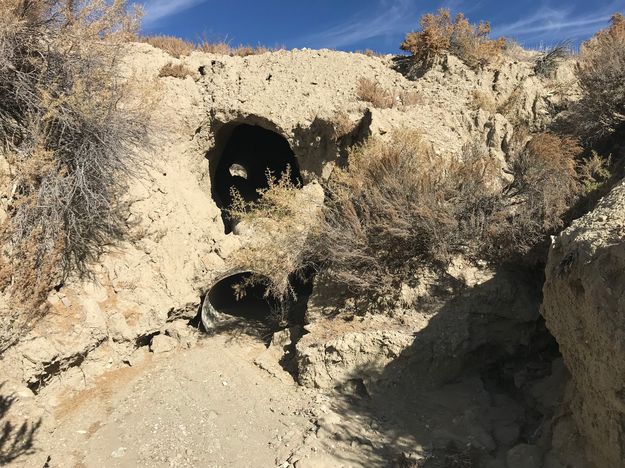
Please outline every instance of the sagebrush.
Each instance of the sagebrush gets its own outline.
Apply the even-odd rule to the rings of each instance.
[[[126,190],[128,177],[135,172],[136,148],[146,145],[148,117],[146,97],[120,76],[119,67],[125,42],[136,34],[140,14],[129,11],[126,0],[102,1],[53,0],[37,2],[28,0],[0,0],[0,150],[8,168],[4,178],[11,183],[4,188],[6,218],[1,226],[0,287],[12,297],[12,312],[24,323],[41,313],[47,293],[71,274],[88,275],[90,265],[109,244],[124,234],[125,218],[119,195]],[[3,340],[3,347],[11,342]]]
[[[580,136],[586,145],[590,146],[615,143],[619,144],[625,134],[625,17],[620,14],[616,14],[612,17],[610,26],[585,43],[582,47],[577,74],[582,92],[582,98],[573,105],[572,114],[569,120],[571,133]]]
[[[352,296],[368,303],[389,304],[396,302],[402,283],[409,283],[417,272],[425,268],[443,271],[452,259],[457,257],[501,263],[516,259],[524,255],[562,225],[562,217],[575,201],[582,187],[577,171],[580,149],[578,143],[550,134],[541,134],[518,141],[507,169],[480,144],[467,145],[461,156],[437,154],[423,140],[418,131],[395,131],[388,139],[370,138],[350,151],[347,167],[336,170],[325,186],[325,203],[320,216],[304,219],[309,224],[306,230],[293,214],[302,206],[297,187],[278,184],[262,195],[261,201],[237,211],[237,215],[247,219],[272,219],[266,226],[258,225],[264,240],[251,250],[242,250],[255,261],[247,263],[265,276],[281,278],[276,284],[287,285],[288,275],[312,264],[327,279]]]
[[[490,39],[491,28],[489,23],[483,21],[476,25],[470,23],[466,17],[460,12],[453,19],[450,10],[442,8],[435,14],[426,14],[421,17],[420,22],[421,30],[408,33],[401,45],[401,49],[410,53],[413,58],[423,66],[431,66],[437,58],[446,53],[450,53],[458,57],[471,67],[482,66],[492,62],[500,56],[506,42],[504,38]]]
[[[425,267],[444,268],[453,257],[460,255],[474,260],[487,259],[495,263],[505,262],[525,254],[562,225],[562,216],[575,201],[580,191],[576,162],[581,150],[577,143],[549,134],[537,135],[527,143],[521,143],[510,164],[512,181],[506,180],[501,166],[481,144],[467,145],[462,156],[436,155],[422,140],[417,131],[402,131],[394,134],[390,140],[371,139],[351,152],[347,168],[336,173],[329,184],[323,222],[309,246],[328,276],[336,283],[344,285],[356,297],[396,299],[401,283],[409,281],[416,271]]]

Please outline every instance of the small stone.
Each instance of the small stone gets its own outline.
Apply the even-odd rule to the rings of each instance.
[[[129,365],[129,366],[134,367],[139,365],[145,361],[146,355],[146,349],[143,347],[137,349],[123,361]]]
[[[124,447],[119,447],[111,453],[111,457],[114,458],[121,458],[124,456],[127,449]]]
[[[177,344],[176,340],[168,336],[164,335],[157,335],[152,338],[150,346],[150,351],[156,354],[163,353],[172,351],[176,348]]]

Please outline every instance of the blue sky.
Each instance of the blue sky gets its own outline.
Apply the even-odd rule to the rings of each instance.
[[[406,32],[418,28],[418,19],[424,13],[443,7],[449,8],[454,12],[464,12],[472,21],[489,20],[493,27],[493,35],[511,37],[528,47],[548,46],[567,39],[577,44],[607,25],[610,16],[617,11],[625,13],[625,0],[447,0],[443,1],[425,0],[311,0],[307,1],[287,0],[141,0],[145,10],[143,33],[148,34],[169,34],[195,41],[204,37],[212,41],[224,40],[233,45],[244,44],[273,46],[278,45],[290,48],[332,48],[342,50],[361,50],[367,48],[382,52],[396,53]]]

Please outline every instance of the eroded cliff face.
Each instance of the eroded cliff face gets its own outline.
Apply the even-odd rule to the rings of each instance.
[[[595,210],[576,221],[553,241],[546,270],[547,280],[544,289],[544,302],[542,310],[549,328],[557,339],[566,364],[572,375],[575,398],[571,404],[571,409],[580,429],[590,443],[589,452],[598,467],[621,467],[625,457],[625,184],[620,184],[599,203]]]
[[[137,346],[149,342],[152,335],[165,333],[170,322],[194,318],[202,298],[215,277],[227,270],[229,256],[241,243],[234,234],[226,235],[220,210],[214,196],[215,169],[237,125],[258,126],[283,138],[293,152],[305,183],[328,176],[348,147],[371,134],[381,137],[396,127],[420,128],[437,152],[457,155],[466,143],[478,140],[487,144],[495,158],[505,164],[505,151],[514,131],[510,121],[520,116],[539,129],[564,97],[551,88],[552,81],[533,76],[531,63],[510,61],[500,71],[484,70],[476,74],[452,56],[417,81],[410,81],[393,69],[393,59],[329,51],[282,51],[243,58],[195,53],[179,61],[146,44],[131,45],[126,64],[130,78],[141,80],[162,94],[153,113],[153,148],[145,154],[146,164],[127,197],[130,204],[127,241],[116,247],[94,267],[95,281],[72,280],[48,298],[54,312],[41,320],[27,337],[1,357],[6,376],[37,389],[44,387],[50,376],[71,368],[83,367],[76,374],[76,386],[85,385],[84,375],[96,374],[127,359]],[[357,99],[356,90],[360,78],[373,80],[392,92],[418,92],[418,103],[381,110]],[[195,73],[185,79],[157,78],[161,67],[170,62],[183,64]],[[505,114],[475,106],[475,91],[486,92]],[[571,79],[569,64],[561,67],[556,83]]]

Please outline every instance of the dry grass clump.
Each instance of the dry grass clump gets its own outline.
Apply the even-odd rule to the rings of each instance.
[[[376,108],[382,109],[393,108],[400,108],[404,109],[411,106],[422,104],[423,100],[419,92],[415,91],[405,91],[397,92],[388,90],[383,87],[377,82],[367,78],[360,78],[357,85],[356,93],[359,100],[370,103]]]
[[[197,45],[197,50],[207,53],[244,57],[252,55],[258,55],[266,53],[284,49],[284,47],[278,47],[272,48],[260,45],[254,46],[241,45],[234,47],[225,42],[220,42],[212,43],[207,41],[203,41]]]
[[[483,66],[493,61],[500,56],[505,44],[505,39],[501,38],[493,40],[489,38],[491,28],[489,22],[481,22],[476,25],[470,23],[461,12],[452,19],[449,9],[439,9],[437,14],[426,14],[420,18],[421,30],[408,33],[400,47],[401,49],[410,53],[415,60],[424,66],[431,66],[438,57],[449,52],[458,57],[471,67]]]
[[[357,50],[353,53],[365,55],[368,57],[376,57],[381,58],[385,56],[385,54],[380,53],[371,49],[366,49],[362,50]]]
[[[186,66],[182,64],[175,64],[175,65],[170,62],[162,67],[159,72],[158,77],[171,77],[183,79],[189,76],[194,76],[194,72]]]
[[[373,80],[365,78],[360,78],[358,82],[356,91],[358,99],[362,101],[371,103],[374,107],[384,109],[393,107],[395,104],[395,97],[392,92],[383,88],[380,84]]]
[[[140,37],[139,40],[149,44],[166,52],[176,58],[189,55],[197,47],[193,43],[174,36],[162,35],[154,36]]]
[[[497,102],[496,101],[492,94],[478,90],[474,90],[471,96],[472,99],[470,103],[471,108],[475,110],[482,109],[490,114],[495,114],[498,110]]]
[[[587,145],[592,146],[608,139],[617,142],[625,133],[625,17],[617,13],[612,17],[610,27],[600,32],[593,38],[582,46],[580,61],[577,74],[582,92],[582,97],[573,107],[570,122],[572,133],[580,136]]]
[[[0,286],[12,299],[12,309],[17,321],[24,324],[45,311],[43,304],[49,291],[72,273],[87,274],[90,262],[96,260],[109,243],[123,235],[125,220],[119,194],[124,192],[136,158],[135,148],[146,143],[148,114],[143,96],[120,77],[117,69],[124,42],[135,34],[138,16],[127,12],[127,2],[52,0],[44,3],[25,0],[0,0],[0,152],[8,164],[9,186],[3,187],[7,217],[0,227]],[[0,352],[11,343],[3,340]],[[11,333],[13,340],[19,335]]]
[[[176,58],[189,55],[192,52],[197,50],[206,53],[244,57],[251,55],[257,55],[282,49],[282,47],[271,48],[259,45],[253,46],[240,45],[235,47],[224,41],[212,42],[205,40],[195,43],[177,37],[162,35],[160,36],[152,36],[140,37],[139,41],[150,44],[165,51]]]

